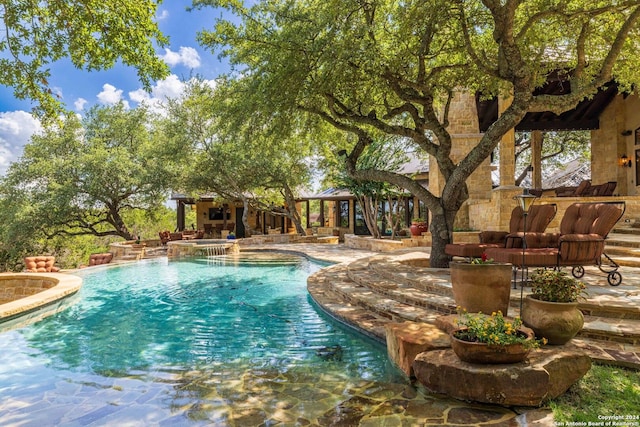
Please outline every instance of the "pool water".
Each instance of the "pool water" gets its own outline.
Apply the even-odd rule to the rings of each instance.
[[[336,324],[314,307],[306,291],[306,277],[323,266],[297,256],[254,253],[237,256],[185,261],[153,261],[81,272],[85,283],[76,303],[62,312],[28,327],[3,333],[0,341],[0,424],[39,425],[134,425],[147,424],[170,425],[256,425],[280,422],[318,422],[325,413],[346,399],[365,383],[373,381],[405,387],[407,380],[389,363],[384,346]]]

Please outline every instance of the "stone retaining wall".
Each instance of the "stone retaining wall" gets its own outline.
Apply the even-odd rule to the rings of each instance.
[[[82,278],[73,275],[57,273],[1,273],[0,278],[0,291],[1,295],[0,314],[0,324],[7,321],[44,308],[53,306],[56,302],[64,300],[78,291],[82,285]]]
[[[346,234],[344,240],[345,246],[350,248],[368,250],[376,252],[389,252],[401,249],[417,247],[430,247],[432,241],[430,233],[423,233],[423,236],[419,237],[402,238],[397,240],[385,239],[375,239],[369,236],[359,236],[351,234]],[[470,231],[468,232],[454,232],[454,237],[453,239],[455,243],[475,243],[479,242],[478,231]]]
[[[4,277],[0,276],[0,304],[3,304],[41,292],[57,285],[58,281],[48,277],[26,276],[12,276]]]

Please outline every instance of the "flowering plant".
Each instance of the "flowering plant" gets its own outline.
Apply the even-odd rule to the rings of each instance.
[[[546,344],[546,339],[538,340],[533,339],[527,334],[519,329],[522,325],[522,321],[518,316],[512,321],[504,318],[500,311],[492,313],[490,317],[481,313],[472,315],[463,310],[459,311],[461,316],[456,323],[462,328],[455,332],[455,337],[461,340],[471,342],[485,343],[490,345],[501,346],[518,343],[522,344],[527,348],[537,348],[542,344]]]
[[[557,270],[536,269],[530,276],[532,289],[532,296],[539,300],[553,302],[560,302],[565,303],[572,302],[576,302],[581,295],[586,295],[585,288],[585,284],[570,276],[565,271]]]
[[[488,258],[487,254],[483,252],[480,258],[474,258],[471,260],[471,264],[492,264],[494,260],[492,258]]]

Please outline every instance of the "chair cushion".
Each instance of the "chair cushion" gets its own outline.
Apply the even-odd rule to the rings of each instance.
[[[488,249],[486,252],[487,256],[497,262],[509,263],[520,268],[523,264],[526,266],[553,266],[557,265],[558,259],[558,248],[543,248],[525,249],[525,250],[516,248],[512,249],[496,248],[498,249]]]
[[[490,248],[499,248],[504,247],[500,244],[472,243],[460,243],[456,244],[447,244],[445,247],[445,253],[450,256],[456,256],[470,258],[480,258],[485,251]]]
[[[623,212],[621,208],[615,204],[601,203],[576,203],[569,206],[565,212],[560,225],[560,230],[561,234],[597,234],[605,238],[620,218]]]

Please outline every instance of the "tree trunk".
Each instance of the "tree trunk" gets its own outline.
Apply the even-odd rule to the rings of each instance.
[[[127,240],[134,240],[136,236],[133,235],[128,229],[124,221],[120,215],[118,210],[114,208],[110,208],[107,221],[113,225],[118,235]]]
[[[293,193],[288,185],[284,183],[283,188],[283,194],[288,210],[288,216],[295,226],[298,234],[302,236],[306,235],[306,230],[302,227],[300,214],[296,208],[296,202]]]
[[[359,200],[363,209],[363,216],[366,224],[372,236],[378,240],[381,236],[380,231],[377,225],[377,201],[375,201],[369,196],[360,196]]]
[[[432,211],[432,220],[430,225],[430,229],[432,240],[430,260],[430,268],[448,268],[450,260],[449,256],[445,254],[445,246],[453,241],[453,226],[456,214],[457,211],[447,211],[443,209],[442,210]]]
[[[245,237],[251,237],[251,234],[252,236],[254,230],[250,225],[248,220],[248,216],[249,206],[248,198],[244,197],[242,197],[243,205],[243,212],[242,217],[241,219],[244,226],[245,233]]]

